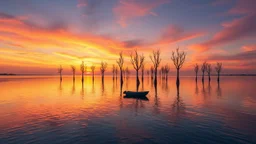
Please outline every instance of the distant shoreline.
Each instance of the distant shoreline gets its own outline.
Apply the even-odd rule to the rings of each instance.
[[[5,73],[0,73],[0,76],[59,76],[55,74],[21,74]],[[256,76],[256,74],[222,74],[219,76]],[[72,74],[66,74],[66,75],[64,74],[63,76],[72,76]],[[107,76],[112,76],[112,74],[106,74],[108,75],[104,75]],[[99,74],[95,74],[95,76],[102,76]],[[217,74],[213,74],[210,76],[217,76]],[[195,76],[193,75],[182,75],[185,76]],[[132,74],[130,76],[132,77],[136,75]],[[175,78],[175,75],[168,75],[172,77],[174,76]],[[90,75],[84,75],[87,76],[92,76]],[[202,75],[198,75],[199,77]],[[147,77],[146,74],[145,77]],[[80,75],[75,75],[78,76]],[[206,74],[205,76],[207,76]]]

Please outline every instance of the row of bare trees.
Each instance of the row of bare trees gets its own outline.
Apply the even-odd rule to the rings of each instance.
[[[139,72],[141,69],[141,74],[142,80],[142,82],[144,78],[145,64],[145,57],[143,54],[139,55],[137,49],[135,50],[130,55],[130,61],[133,67],[136,72],[136,83],[137,87],[140,83],[139,76]],[[120,78],[120,82],[123,83],[123,75],[129,76],[130,72],[128,68],[124,69],[124,59],[122,51],[121,53],[120,51],[118,60],[116,62],[118,66],[114,65],[113,65],[112,69],[113,79],[116,77],[117,78],[118,73],[118,69],[119,66]],[[185,62],[186,55],[184,51],[183,52],[179,52],[179,48],[177,48],[176,51],[172,51],[171,61],[172,59],[173,63],[177,70],[177,78],[176,83],[179,84],[179,72],[182,67],[184,62]],[[160,50],[152,51],[152,55],[149,56],[153,64],[150,69],[151,77],[152,80],[154,77],[154,82],[156,85],[157,81],[157,76],[158,68],[160,65],[161,61],[160,54]],[[167,64],[161,68],[161,73],[166,80],[170,70],[170,66]],[[107,63],[102,61],[101,64],[100,71],[102,76],[102,80],[104,80],[104,75],[107,68]],[[85,64],[83,60],[80,66],[80,68],[82,76],[82,83],[84,80],[84,74],[87,70],[87,66]],[[75,77],[76,67],[72,64],[71,67],[73,74],[73,79],[75,82]],[[62,82],[62,73],[63,69],[61,65],[58,71],[60,75],[60,79]],[[91,66],[92,76],[92,77],[94,81],[94,76],[95,66]],[[148,72],[148,76],[149,74],[149,70]]]
[[[204,82],[204,77],[206,72],[208,75],[208,79],[210,83],[211,79],[211,75],[212,69],[211,64],[210,64],[205,61],[202,65],[201,67],[202,75],[202,82]],[[220,74],[222,70],[222,63],[217,62],[216,67],[215,65],[215,69],[216,71],[218,76],[217,80],[219,83],[220,79]],[[195,79],[197,83],[197,79],[199,70],[199,66],[200,65],[196,64],[195,63],[194,70],[196,74],[196,78]]]

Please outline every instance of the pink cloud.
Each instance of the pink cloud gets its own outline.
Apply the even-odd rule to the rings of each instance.
[[[117,19],[117,23],[123,27],[125,27],[128,25],[128,21],[132,20],[132,19],[149,15],[157,16],[158,15],[154,12],[152,12],[152,10],[160,5],[165,3],[169,1],[167,0],[156,0],[158,1],[152,0],[120,0],[119,4],[115,7],[114,6],[113,11]]]
[[[234,14],[255,14],[256,12],[255,5],[256,7],[256,1],[254,0],[238,0],[236,3],[236,4],[233,8],[229,10],[229,13]]]
[[[87,6],[88,5],[86,0],[78,0],[77,8],[78,6],[78,8]]]
[[[157,42],[160,44],[168,44],[172,43],[186,40],[198,37],[203,35],[203,32],[197,31],[196,32],[190,31],[185,31],[184,28],[181,27],[176,25],[170,25],[165,29],[164,29],[163,33],[159,41]]]
[[[256,14],[254,15],[250,15],[240,18],[234,20],[229,22],[222,23],[223,29],[217,33],[209,40],[205,42],[200,44],[192,45],[191,48],[194,49],[201,51],[205,51],[210,49],[211,48],[234,41],[239,39],[243,39],[256,36]]]
[[[256,45],[246,45],[241,48],[243,52],[244,51],[246,52],[251,51],[255,51],[256,49]]]

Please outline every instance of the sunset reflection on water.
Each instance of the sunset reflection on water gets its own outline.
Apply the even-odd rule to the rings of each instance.
[[[71,77],[65,76],[61,83],[58,77],[52,76],[14,76],[10,77],[0,77],[0,137],[1,143],[16,143],[31,142],[42,143],[46,142],[51,143],[69,143],[72,141],[94,143],[98,142],[137,143],[143,142],[148,143],[189,142],[193,143],[202,142],[215,142],[219,143],[236,142],[255,142],[256,116],[256,100],[255,93],[256,77],[222,77],[219,85],[213,76],[211,83],[198,81],[196,84],[193,77],[182,77],[180,87],[176,88],[175,77],[170,77],[167,82],[159,77],[157,87],[154,86],[150,78],[145,78],[143,83],[141,83],[139,90],[149,90],[148,101],[137,99],[124,99],[121,90],[136,90],[135,78],[131,77],[125,80],[123,86],[120,86],[119,79],[113,81],[111,77],[106,77],[103,84],[100,77],[96,77],[94,83],[90,77],[85,78],[83,85],[79,76],[74,83]]]

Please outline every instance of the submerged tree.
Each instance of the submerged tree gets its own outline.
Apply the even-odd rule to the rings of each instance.
[[[138,74],[140,69],[143,65],[145,58],[143,55],[139,55],[137,51],[138,50],[134,50],[135,54],[133,56],[132,52],[130,55],[131,59],[131,62],[136,72],[136,85],[140,85],[138,84],[140,83]]]
[[[207,68],[207,62],[205,61],[202,65],[201,69],[202,73],[202,82],[204,82],[204,74]]]
[[[160,70],[161,74],[161,78],[164,79],[165,79],[165,66],[162,66]]]
[[[80,64],[80,68],[82,75],[82,83],[84,80],[84,74],[86,70],[87,67],[86,66],[84,63],[84,62],[83,60],[81,66]]]
[[[194,70],[196,74],[196,78],[195,79],[197,83],[198,72],[199,70],[199,65],[196,63],[194,66]]]
[[[125,70],[126,74],[126,78],[129,78],[130,72],[128,67],[127,66]]]
[[[147,77],[148,75],[148,78],[150,73],[148,69],[147,71]]]
[[[166,82],[168,80],[169,70],[170,72],[170,67],[167,63],[164,67],[164,71]]]
[[[92,78],[94,82],[94,78],[95,66],[93,65],[90,67],[92,72]]]
[[[154,76],[155,74],[154,78],[155,76],[154,82],[156,85],[157,81],[157,71],[159,70],[157,70],[159,66],[161,61],[160,54],[160,50],[156,50],[158,51],[153,51],[153,55],[150,55],[150,58],[153,64]]]
[[[218,75],[217,81],[219,82],[220,81],[219,76],[220,78],[220,73],[222,70],[222,63],[217,62],[217,64],[215,68],[216,71]]]
[[[62,73],[63,69],[61,64],[59,68],[58,67],[58,72],[60,75],[60,81],[62,81]]]
[[[211,64],[207,64],[206,73],[207,71],[209,83],[211,81],[211,77],[210,77],[212,69],[211,66]]]
[[[116,61],[119,67],[120,73],[120,82],[122,86],[123,83],[123,75],[122,71],[123,69],[124,59],[121,51],[119,54],[119,59]]]
[[[73,75],[73,81],[75,81],[75,77],[76,67],[73,65],[71,65],[71,67]]]
[[[144,62],[141,67],[141,71],[142,83],[144,80],[144,67],[145,69]]]
[[[107,66],[107,63],[102,61],[101,64],[100,70],[101,72],[102,77],[102,81],[104,81],[104,74],[106,70]]]
[[[115,75],[117,81],[118,71],[118,67],[116,65],[115,71]]]
[[[115,75],[116,69],[116,67],[113,63],[112,68],[112,76],[113,80],[114,80],[116,73]]]
[[[154,69],[152,65],[150,68],[151,75],[151,79],[153,79]]]
[[[178,86],[180,82],[179,77],[179,71],[182,67],[185,61],[186,57],[186,53],[184,51],[180,52],[179,53],[179,48],[177,48],[175,53],[173,50],[172,55],[172,57],[171,58],[175,67],[176,67],[177,72],[177,76],[176,83]]]

